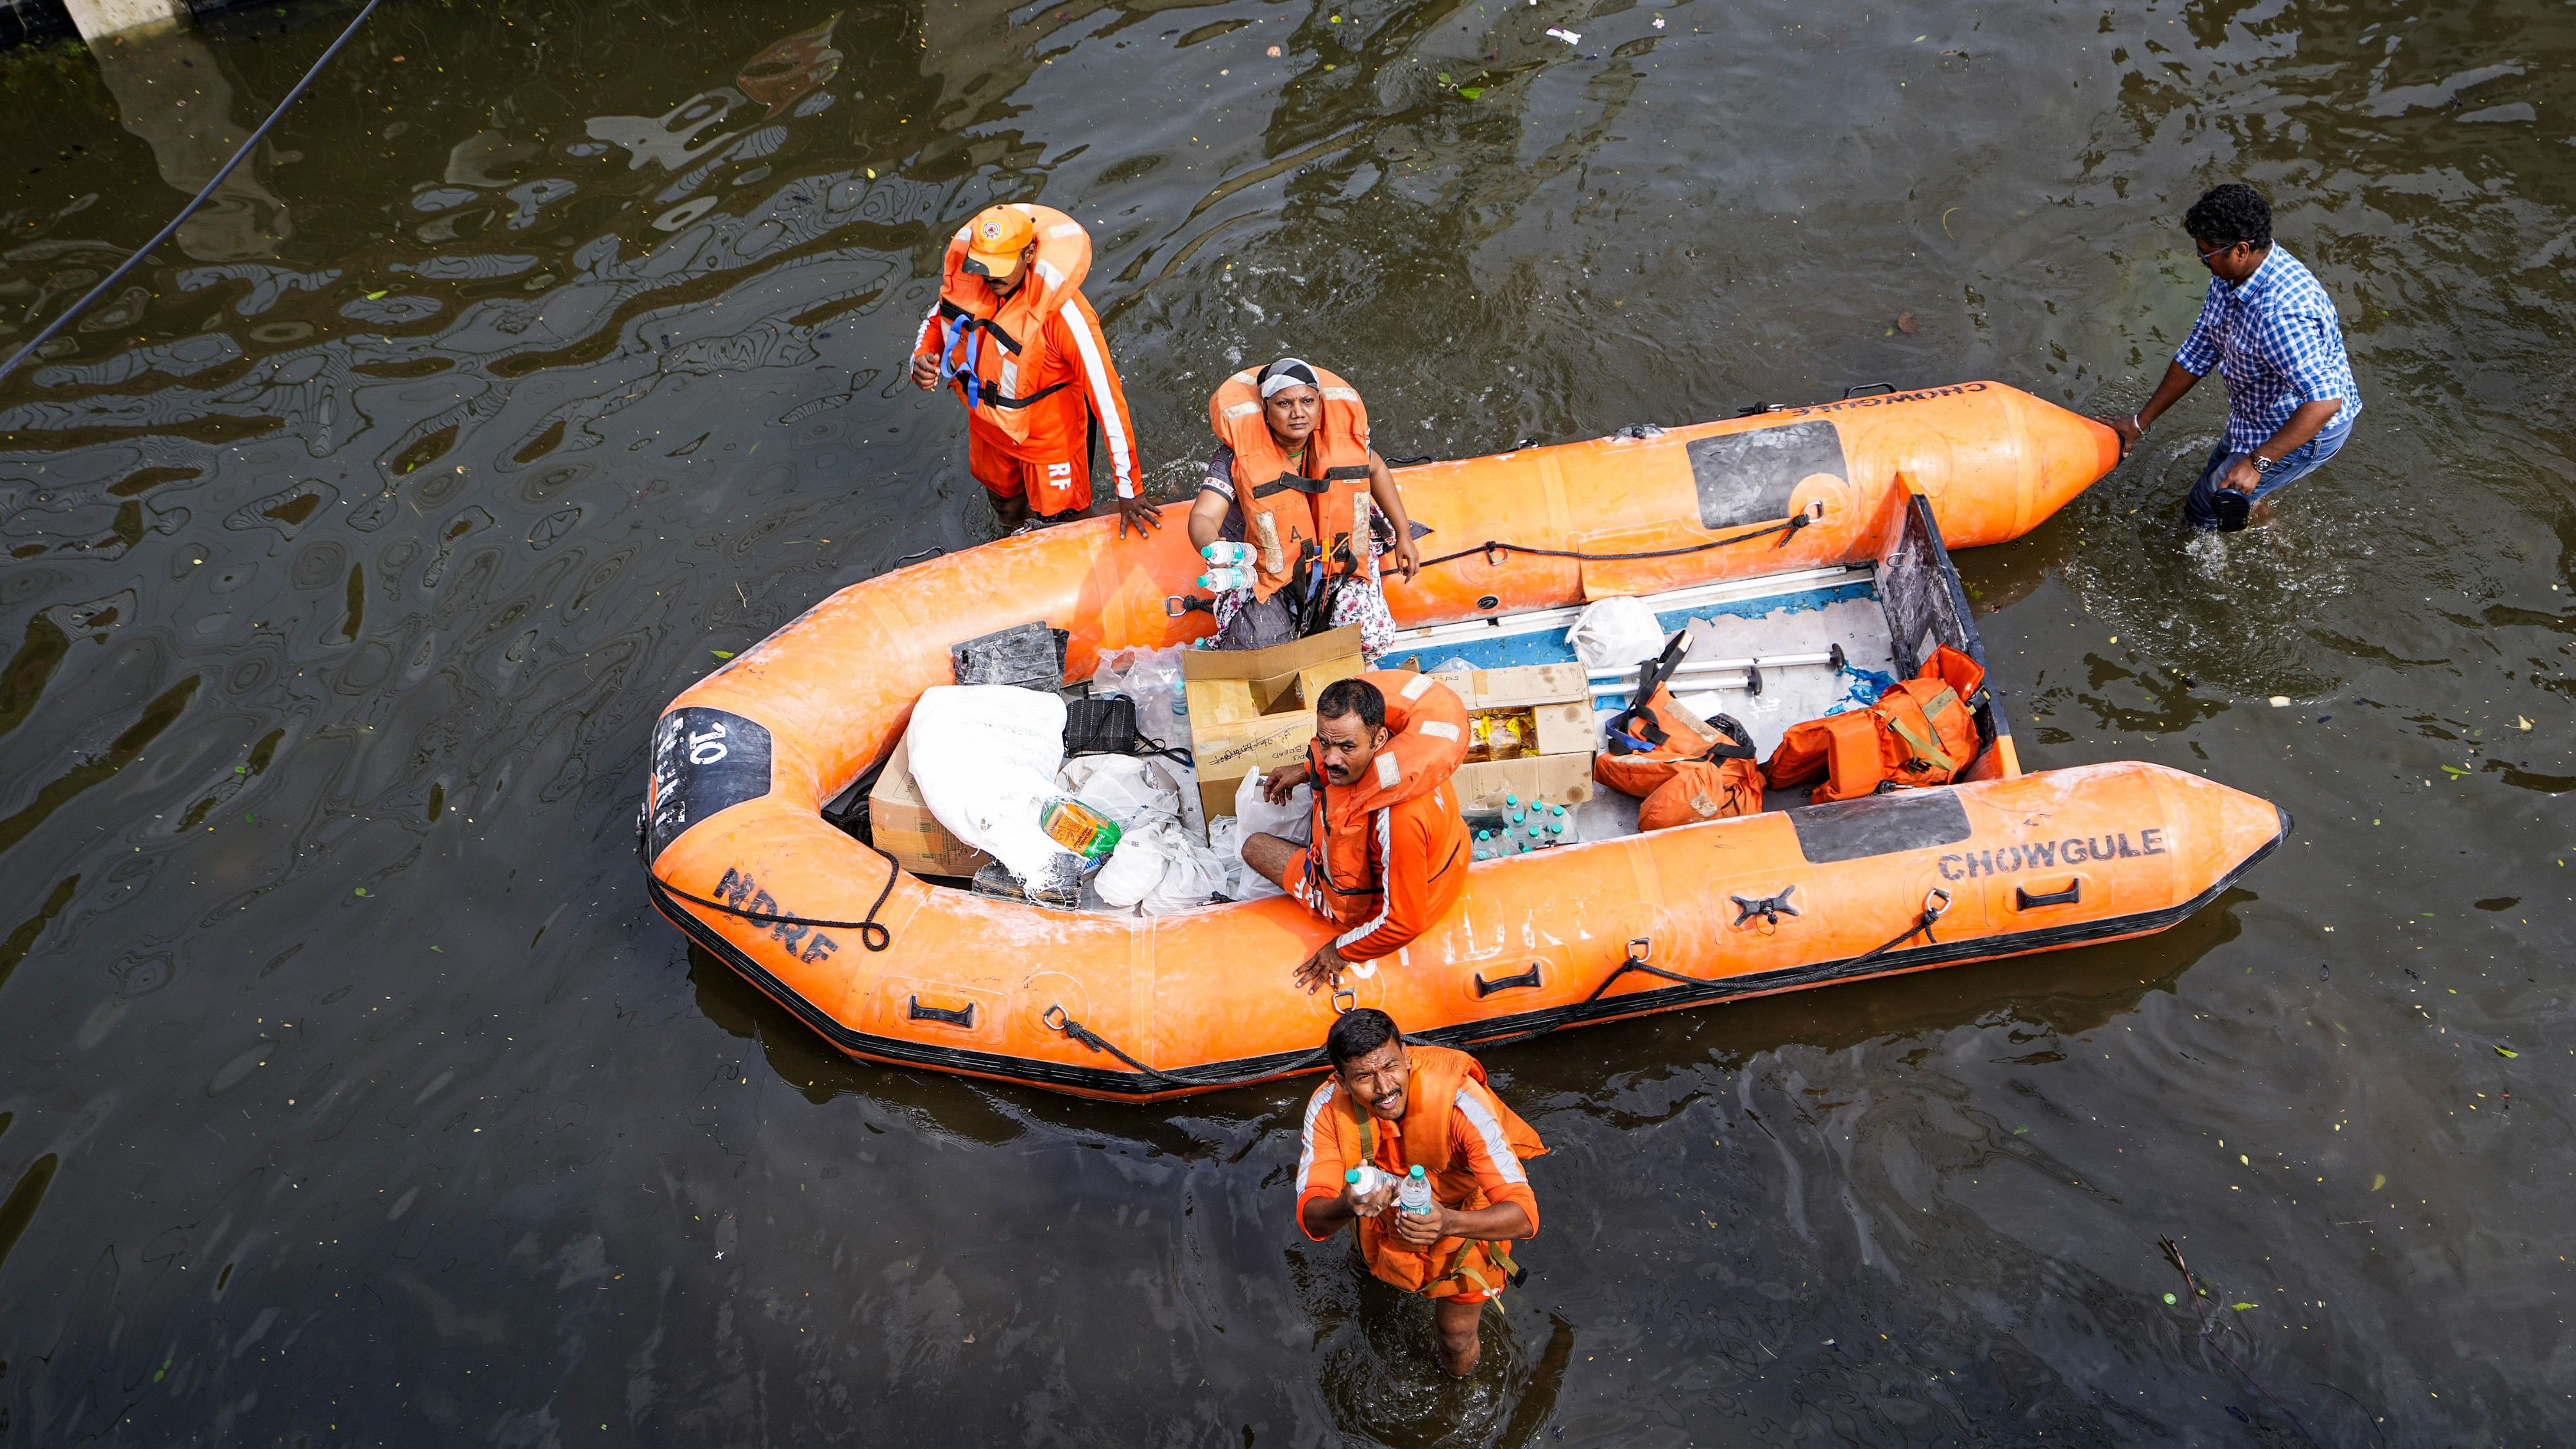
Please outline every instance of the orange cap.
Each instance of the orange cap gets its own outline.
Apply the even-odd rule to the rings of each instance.
[[[967,261],[989,276],[1006,278],[1018,271],[1022,251],[1035,239],[1035,223],[1029,213],[1016,206],[1002,204],[986,208],[969,223]]]

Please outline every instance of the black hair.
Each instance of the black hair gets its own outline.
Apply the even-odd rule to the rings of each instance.
[[[2264,197],[2248,184],[2230,182],[2210,189],[2185,213],[2184,228],[2189,235],[2217,246],[2248,243],[2258,250],[2267,249],[2272,243],[2272,213]]]
[[[1356,714],[1365,728],[1372,730],[1384,727],[1385,718],[1385,700],[1378,688],[1364,679],[1353,677],[1334,682],[1321,693],[1316,706],[1318,717],[1341,718]]]
[[[1339,1016],[1326,1035],[1325,1050],[1329,1063],[1337,1070],[1354,1060],[1366,1056],[1393,1041],[1401,1041],[1401,1034],[1394,1020],[1384,1011],[1372,1008],[1356,1008]]]

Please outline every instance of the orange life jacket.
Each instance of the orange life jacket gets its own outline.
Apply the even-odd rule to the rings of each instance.
[[[1029,406],[1071,384],[1072,377],[1045,358],[1045,320],[1080,288],[1093,258],[1090,239],[1080,223],[1060,210],[1033,204],[1020,204],[1034,224],[1038,248],[1027,279],[1009,298],[996,298],[986,278],[964,270],[971,228],[960,228],[946,250],[940,299],[934,315],[941,379],[950,383],[976,420],[1006,435],[1014,443],[1027,443],[1031,428]],[[1023,393],[1022,379],[1059,374],[1056,381]]]
[[[1973,705],[1983,679],[1983,668],[1963,653],[1941,645],[1913,679],[1889,687],[1874,706],[1791,726],[1763,770],[1772,788],[1785,788],[1824,776],[1811,797],[1816,802],[1840,801],[1897,789],[1949,783],[1974,760],[1980,746]]]
[[[1597,782],[1637,797],[1650,797],[1675,776],[1683,762],[1702,761],[1717,766],[1752,761],[1752,746],[1741,725],[1724,715],[1705,722],[1693,718],[1678,706],[1667,685],[1658,684],[1642,708],[1644,721],[1627,715],[1632,732],[1650,721],[1653,727],[1643,733],[1654,745],[1646,752],[1617,752],[1615,746],[1596,752],[1593,772]],[[1751,782],[1752,809],[1727,813],[1758,813],[1760,793],[1758,777]]]
[[[1741,757],[1685,760],[1673,764],[1671,776],[1643,799],[1639,813],[1639,831],[1648,832],[1711,820],[1753,815],[1762,812],[1764,781],[1760,766],[1751,758],[1749,750]]]
[[[1405,1047],[1412,1065],[1405,1114],[1392,1134],[1379,1131],[1383,1125],[1347,1091],[1336,1092],[1337,1108],[1355,1119],[1356,1131],[1339,1133],[1345,1174],[1365,1160],[1400,1177],[1416,1162],[1425,1167],[1435,1201],[1448,1208],[1474,1210],[1492,1205],[1452,1139],[1456,1100],[1467,1078],[1483,1085],[1486,1072],[1472,1056],[1453,1049],[1410,1043]],[[1433,1299],[1474,1291],[1499,1292],[1516,1271],[1506,1243],[1447,1237],[1426,1248],[1406,1244],[1394,1235],[1392,1211],[1355,1220],[1359,1247],[1376,1277]],[[1513,1155],[1525,1161],[1548,1151],[1533,1129],[1497,1097],[1499,1122]]]
[[[1326,560],[1364,559],[1368,546],[1370,432],[1365,407],[1357,391],[1335,373],[1315,367],[1321,393],[1319,421],[1302,461],[1312,476],[1293,471],[1265,421],[1255,368],[1229,376],[1209,399],[1209,418],[1218,440],[1233,450],[1235,495],[1246,521],[1246,541],[1255,548],[1256,596],[1266,599],[1293,576],[1307,543],[1314,543]]]
[[[1356,924],[1377,915],[1389,884],[1370,863],[1373,828],[1380,813],[1417,801],[1448,784],[1465,757],[1468,713],[1460,697],[1430,676],[1406,671],[1375,671],[1358,676],[1378,688],[1385,701],[1385,725],[1391,736],[1356,783],[1345,787],[1330,784],[1311,743],[1308,755],[1314,795],[1305,888],[1296,894],[1339,924]],[[1465,826],[1453,794],[1441,810],[1423,812],[1436,820],[1428,866],[1436,869],[1452,857],[1463,863],[1468,855]],[[1385,872],[1397,870],[1398,862],[1382,862]],[[1462,889],[1465,873],[1461,869],[1455,878]]]

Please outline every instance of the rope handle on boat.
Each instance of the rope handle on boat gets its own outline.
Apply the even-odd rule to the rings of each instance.
[[[1920,933],[1928,943],[1937,943],[1937,938],[1932,935],[1932,927],[1952,905],[1954,899],[1946,889],[1935,887],[1927,892],[1922,909],[1913,923],[1902,933],[1868,952],[1845,963],[1846,967],[1867,962],[1893,949]]]
[[[889,898],[893,885],[903,872],[891,855],[869,842],[859,842],[886,860],[889,870],[886,882],[864,919],[857,921],[829,920],[756,911],[691,894],[652,876],[653,882],[662,891],[688,902],[761,924],[791,924],[811,928],[854,930],[867,950],[882,953],[891,947],[891,929],[873,919]]]
[[[1185,1078],[1150,1067],[1074,1019],[1060,1004],[1051,1004],[1040,1017],[1043,1025],[1076,1041],[1095,1053],[1105,1052],[1154,1082],[1182,1089],[1208,1089],[1262,1080],[1303,1070],[1320,1062],[1324,1054],[1320,1048],[1286,1064],[1227,1077]]]
[[[1706,985],[1703,979],[1666,970],[1649,964],[1652,948],[1651,938],[1635,938],[1627,943],[1627,953],[1621,964],[1608,974],[1580,1004],[1589,1005],[1599,1000],[1617,981],[1630,972],[1639,972],[1683,985]],[[1518,1044],[1552,1032],[1567,1023],[1558,1020],[1525,1033],[1478,1044],[1485,1046],[1504,1046]]]
[[[1784,535],[1775,547],[1785,547],[1795,533],[1820,521],[1824,512],[1820,500],[1785,521],[1726,538],[1666,549],[1612,553],[1595,553],[1541,548],[1494,540],[1462,550],[1421,561],[1420,569],[1481,554],[1491,566],[1500,566],[1506,553],[1591,562],[1632,561],[1683,556],[1716,549],[1775,534]]]

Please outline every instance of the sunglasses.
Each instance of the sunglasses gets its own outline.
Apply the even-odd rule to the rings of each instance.
[[[2198,252],[2199,259],[2205,264],[2215,257],[2232,251],[2246,243],[2240,241],[2226,244],[2208,251]]]

